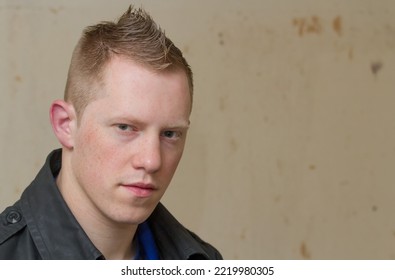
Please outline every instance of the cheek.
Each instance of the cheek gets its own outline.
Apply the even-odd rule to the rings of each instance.
[[[111,144],[111,140],[109,136],[105,134],[106,130],[97,125],[96,126],[88,127],[82,130],[78,137],[78,143],[79,149],[87,153],[92,154],[105,159],[107,155],[112,154],[115,148],[115,145]]]
[[[95,156],[100,157],[100,153],[99,150],[103,149],[100,147],[104,144],[101,143],[100,134],[95,130],[86,130],[81,133],[80,133],[76,144],[75,151],[76,149],[76,154],[81,154],[82,159],[84,158],[88,159],[92,157],[92,156],[97,157]]]
[[[172,153],[169,153],[164,162],[164,168],[166,171],[166,172],[170,178],[168,179],[171,179],[174,174],[181,159],[183,152],[182,150]]]
[[[109,143],[107,139],[99,130],[95,129],[90,129],[84,131],[78,135],[77,141],[75,147],[75,152],[74,154],[78,156],[78,162],[79,168],[85,171],[87,175],[93,179],[102,177],[108,171],[111,166],[111,162],[116,162],[114,159],[116,152],[115,147]]]

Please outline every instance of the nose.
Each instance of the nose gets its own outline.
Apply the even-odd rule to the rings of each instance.
[[[160,145],[160,141],[159,137],[149,136],[145,137],[142,137],[139,144],[137,148],[138,149],[135,154],[133,160],[133,167],[136,169],[142,169],[146,172],[150,174],[157,172],[160,168],[162,164],[162,158]]]

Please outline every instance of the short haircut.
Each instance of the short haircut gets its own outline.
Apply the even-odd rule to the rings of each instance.
[[[147,68],[157,71],[181,70],[185,72],[189,85],[191,100],[193,95],[193,75],[190,67],[182,53],[165,34],[163,30],[157,25],[149,14],[141,8],[137,9],[130,5],[128,10],[121,16],[117,22],[102,22],[96,25],[90,26],[85,29],[73,52],[72,56],[65,90],[64,99],[68,102],[72,103],[76,111],[78,117],[81,116],[88,103],[93,100],[103,80],[103,75],[105,67],[113,56],[120,56],[138,63]]]

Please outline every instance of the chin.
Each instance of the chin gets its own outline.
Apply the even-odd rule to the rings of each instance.
[[[149,209],[138,209],[132,208],[134,209],[129,209],[124,212],[120,213],[114,213],[113,217],[115,218],[111,219],[117,223],[122,224],[136,225],[140,224],[146,220],[150,216],[154,209],[155,208]]]

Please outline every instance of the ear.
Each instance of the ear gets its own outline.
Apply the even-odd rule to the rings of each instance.
[[[50,119],[53,130],[58,140],[64,148],[72,149],[74,145],[73,133],[76,126],[77,119],[74,107],[70,104],[62,100],[56,100],[51,104],[50,111]]]

